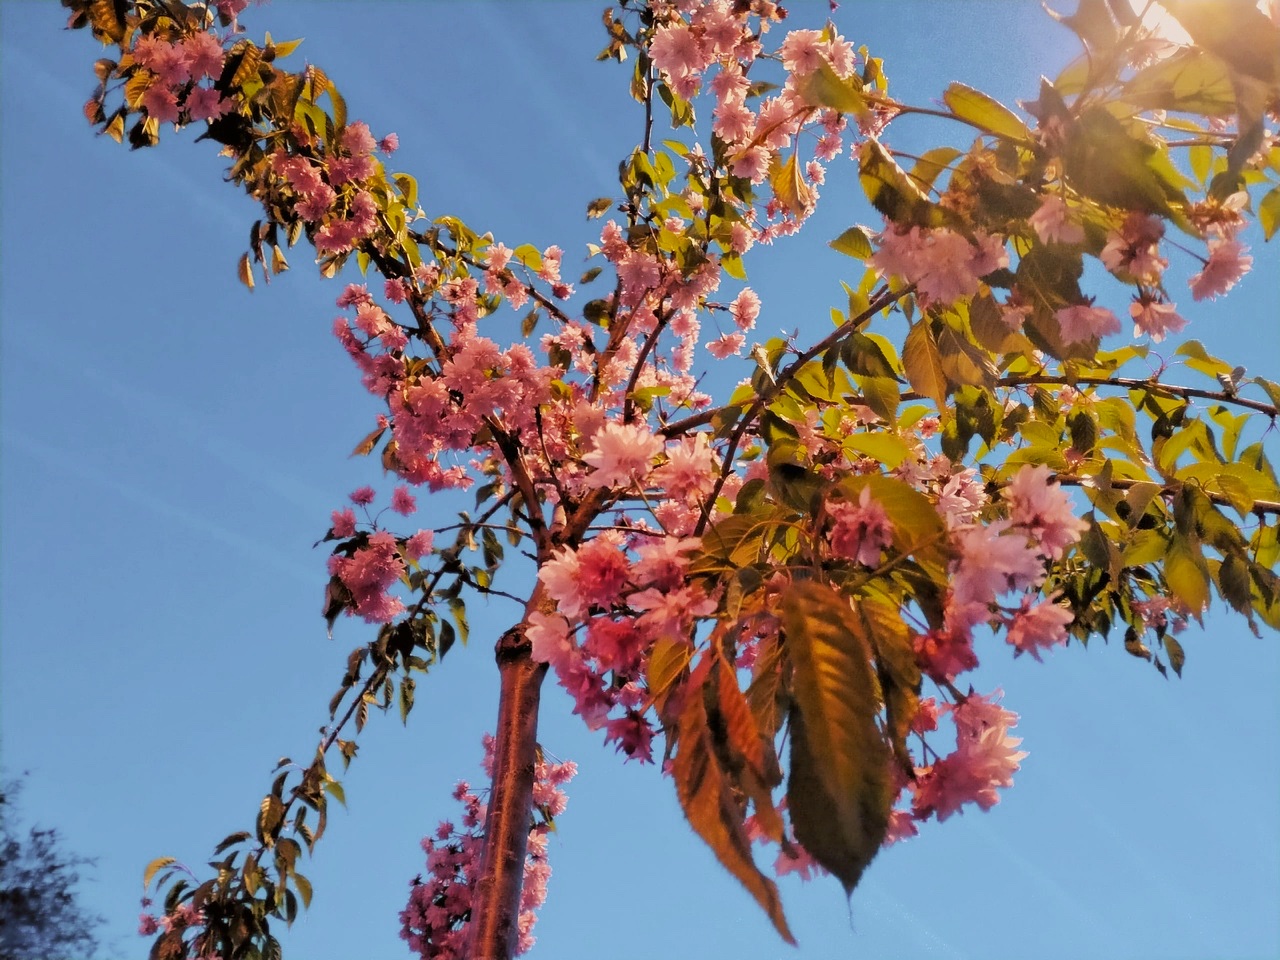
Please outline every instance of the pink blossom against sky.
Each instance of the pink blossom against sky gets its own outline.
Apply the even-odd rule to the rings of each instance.
[[[3,504],[0,704],[7,769],[31,769],[29,808],[101,864],[86,894],[130,956],[136,951],[141,865],[165,852],[199,865],[226,832],[248,826],[279,755],[306,756],[350,649],[371,634],[359,617],[339,622],[329,642],[317,610],[326,550],[311,550],[353,488],[377,484],[373,513],[392,502],[376,464],[346,454],[372,426],[376,407],[330,334],[338,286],[316,282],[301,248],[289,253],[295,269],[250,296],[233,279],[253,210],[220,180],[226,163],[189,135],[169,136],[159,150],[133,154],[87,132],[80,111],[100,48],[86,35],[64,33],[57,5],[0,4],[3,182]],[[1208,633],[1189,628],[1187,677],[1166,683],[1112,642],[1014,658],[1005,637],[975,630],[982,666],[964,675],[982,690],[1002,684],[1020,725],[983,755],[997,775],[1024,748],[1016,784],[987,815],[972,809],[881,854],[847,911],[834,887],[784,880],[782,891],[801,945],[795,957],[1274,955],[1280,840],[1275,819],[1260,813],[1229,822],[1245,768],[1255,810],[1280,807],[1280,773],[1256,759],[1280,752],[1268,696],[1238,696],[1242,675],[1261,691],[1280,689],[1280,653],[1214,608]],[[585,201],[615,192],[617,161],[640,137],[626,94],[629,68],[598,64],[600,5],[296,5],[250,6],[239,14],[252,36],[306,37],[297,57],[325,66],[375,135],[397,129],[401,143],[388,168],[417,174],[428,213],[454,212],[509,244],[561,245],[563,279],[576,283],[600,224],[582,222]],[[665,780],[617,755],[602,733],[586,731],[561,687],[548,683],[540,737],[548,751],[579,761],[570,807],[547,842],[554,871],[533,954],[575,959],[618,954],[618,889],[662,891],[662,928],[627,941],[635,951],[774,960],[781,948],[748,899],[690,836]],[[450,785],[475,774],[478,734],[493,725],[492,639],[512,621],[512,609],[498,598],[472,607],[472,640],[421,681],[410,726],[374,715],[346,780],[349,814],[336,807],[309,874],[317,905],[285,934],[286,957],[403,956],[393,916],[426,859],[417,842],[443,817],[460,818]],[[833,15],[841,34],[885,57],[893,93],[928,106],[953,78],[989,89],[1011,106],[1068,57],[1067,37],[1035,5],[843,3]],[[827,167],[823,209],[798,237],[756,246],[743,261],[763,307],[745,343],[781,334],[825,332],[854,267],[824,244],[856,220],[879,230],[842,155]],[[1277,247],[1249,234],[1217,255],[1211,270],[1170,249],[1163,281],[1193,336],[1266,376],[1264,357],[1280,355],[1271,297],[1277,285]],[[429,56],[433,78],[464,77],[478,127],[498,123],[502,147],[457,122],[456,103],[404,69]],[[52,181],[92,251],[70,267],[48,252],[65,249],[67,222],[47,208]],[[470,493],[441,500],[422,491],[408,533],[475,506]],[[1122,824],[1109,812],[1190,769],[1196,776]],[[145,263],[120,264],[109,252],[122,227],[147,239]],[[919,152],[937,131],[925,122],[889,130],[890,145]],[[921,899],[923,887],[957,877],[982,893]],[[744,374],[697,352],[690,370],[733,382]],[[1200,272],[1199,293],[1235,285],[1226,301],[1196,303],[1187,277]],[[54,648],[62,700],[41,693]],[[65,544],[95,560],[90,577],[76,574]],[[1128,290],[1098,305],[1129,319]],[[785,29],[819,26],[802,9],[795,4]],[[273,693],[246,700],[246,670]],[[479,334],[506,346],[515,322]],[[72,363],[76,389],[54,390]],[[85,783],[108,784],[85,803]],[[201,767],[173,764],[196,751]]]

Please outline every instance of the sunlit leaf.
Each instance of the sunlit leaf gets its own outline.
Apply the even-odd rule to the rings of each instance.
[[[795,583],[783,594],[780,617],[788,657],[792,663],[794,703],[791,713],[791,774],[788,786],[788,805],[798,841],[824,866],[838,878],[850,894],[885,838],[891,801],[888,760],[889,752],[876,723],[878,700],[867,641],[848,625],[855,615],[847,600],[831,588],[811,582]]]
[[[735,797],[732,785],[717,760],[710,735],[704,701],[700,695],[688,695],[679,722],[678,749],[671,768],[679,801],[689,823],[710,848],[724,867],[737,878],[767,914],[781,936],[789,943],[795,943],[786,922],[776,884],[762,873],[752,859],[750,845],[743,822],[742,810]]]
[[[940,410],[946,407],[947,380],[938,346],[927,321],[920,321],[911,328],[906,338],[902,356],[905,373],[912,387],[918,394],[933,400]]]
[[[1031,132],[1025,123],[1008,108],[987,94],[959,82],[951,83],[943,95],[944,102],[957,117],[993,134],[1021,142],[1029,142],[1032,138]]]

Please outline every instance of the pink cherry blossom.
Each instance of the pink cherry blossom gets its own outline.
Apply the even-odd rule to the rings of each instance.
[[[706,350],[717,359],[724,359],[730,356],[740,355],[745,343],[745,336],[740,333],[723,334],[720,338],[706,342]]]
[[[399,136],[395,133],[389,133],[378,142],[378,149],[385,155],[389,155],[395,152],[399,147]]]
[[[1190,278],[1189,282],[1194,300],[1214,299],[1230,290],[1251,268],[1253,260],[1251,256],[1246,255],[1247,247],[1236,240],[1214,238],[1209,241],[1209,257],[1202,271]]]
[[[594,439],[594,448],[583,456],[583,461],[594,469],[587,479],[590,485],[597,487],[628,487],[646,476],[654,459],[663,452],[663,441],[654,435],[647,425],[640,423],[624,424],[609,421],[598,431]]]
[[[877,238],[879,247],[867,262],[883,274],[896,274],[915,284],[924,304],[948,305],[977,293],[981,277],[1010,263],[1002,239],[979,232],[975,233],[976,245],[957,232],[945,228],[927,229],[915,226],[902,233],[886,219],[886,228]]]
[[[1158,244],[1164,233],[1164,223],[1156,217],[1138,212],[1130,212],[1118,230],[1109,231],[1106,244],[1100,253],[1099,258],[1110,272],[1151,285],[1157,284],[1168,261],[1158,255]]]
[[[1029,652],[1038,662],[1041,658],[1040,651],[1066,643],[1067,638],[1066,628],[1074,621],[1074,615],[1069,608],[1056,601],[1057,593],[1035,605],[1031,597],[1024,597],[1020,608],[1009,623],[1006,639],[1016,650],[1016,655]]]
[[[985,526],[978,525],[957,531],[956,541],[959,557],[952,565],[953,595],[958,603],[986,605],[1001,593],[1038,584],[1044,577],[1044,565],[1034,548],[1028,546],[1025,534],[1015,531],[1005,535],[1013,521],[1003,520]]]
[[[1084,231],[1082,226],[1070,218],[1070,209],[1062,198],[1056,195],[1045,195],[1039,207],[1028,220],[1042,243],[1078,244],[1084,242]]]
[[[348,498],[356,505],[366,506],[372,503],[375,498],[376,494],[372,487],[368,486],[363,486],[353,491]]]
[[[407,516],[415,511],[417,507],[415,498],[410,492],[407,486],[400,485],[395,488],[393,493],[391,507],[396,513]]]
[[[161,123],[177,123],[180,115],[176,96],[168,86],[160,81],[148,87],[142,98],[142,104],[149,116]]]
[[[568,625],[564,617],[535,612],[528,617],[525,634],[532,647],[531,656],[536,661],[552,664],[557,671],[566,663],[573,650],[573,644],[569,637]]]
[[[1178,333],[1186,327],[1187,321],[1176,313],[1175,305],[1143,294],[1130,304],[1130,313],[1135,323],[1134,336],[1149,335],[1152,341],[1161,342],[1167,333]]]
[[[409,559],[416,561],[432,551],[434,535],[431,530],[419,530],[405,541],[405,552]]]
[[[405,609],[402,601],[385,593],[404,574],[405,569],[394,537],[383,530],[370,535],[366,546],[356,550],[351,557],[332,556],[329,561],[330,572],[339,579],[351,594],[354,611],[368,622],[388,622]]]
[[[1110,310],[1088,304],[1076,304],[1057,310],[1056,316],[1061,328],[1063,342],[1068,344],[1087,341],[1092,338],[1117,333],[1121,328],[1120,322]]]
[[[779,50],[784,69],[795,76],[802,77],[818,69],[823,60],[823,50],[826,45],[823,40],[821,30],[794,30],[789,32]]]
[[[827,509],[834,522],[829,536],[832,555],[857,562],[870,567],[878,566],[883,556],[883,550],[892,544],[893,527],[882,505],[872,498],[870,487],[863,487],[856,504],[846,501],[829,504]]]
[[[356,518],[354,512],[348,508],[340,511],[333,511],[331,519],[331,531],[334,536],[340,539],[344,539],[354,535],[356,527]]]
[[[200,31],[186,38],[181,45],[191,77],[198,80],[208,76],[216,80],[222,75],[224,52],[221,42],[212,32]]]
[[[745,332],[753,328],[760,312],[761,306],[760,297],[749,287],[744,287],[735,297],[730,306],[730,310],[735,322],[739,329]]]
[[[184,102],[184,107],[193,121],[212,121],[232,110],[232,103],[224,98],[221,93],[212,88],[195,87],[189,91]]]
[[[1055,560],[1061,559],[1067,547],[1077,542],[1082,534],[1089,529],[1088,523],[1075,515],[1074,507],[1066,493],[1057,483],[1051,481],[1049,467],[1042,465],[1024,465],[1004,491],[1010,502],[1013,522],[1022,527],[1035,539],[1038,550],[1042,555]]]
[[[654,65],[672,78],[680,78],[701,72],[710,63],[693,32],[683,23],[660,26],[655,32],[649,50],[649,55]]]

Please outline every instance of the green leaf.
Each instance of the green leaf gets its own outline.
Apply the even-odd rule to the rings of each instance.
[[[790,943],[795,943],[786,922],[776,884],[762,873],[752,859],[750,845],[743,822],[743,811],[737,800],[733,784],[716,757],[704,700],[700,690],[688,691],[679,723],[678,749],[672,764],[672,773],[679,801],[688,821],[726,869],[738,879],[766,913],[783,939]]]
[[[1257,214],[1259,222],[1262,228],[1265,240],[1270,240],[1280,225],[1280,187],[1275,187],[1268,192],[1259,203]]]
[[[874,458],[890,470],[895,469],[912,454],[905,440],[893,434],[877,432],[875,433],[856,433],[847,438],[844,442],[845,447]]]
[[[924,225],[933,225],[934,214],[939,212],[920,188],[898,165],[878,141],[870,139],[863,142],[859,156],[861,185],[868,199],[877,210],[897,223],[918,223]]]
[[[1236,105],[1230,75],[1224,62],[1203,50],[1188,47],[1142,70],[1124,87],[1124,99],[1144,109],[1159,109],[1210,116],[1233,115]]]
[[[856,225],[847,229],[837,238],[829,242],[829,246],[838,252],[859,260],[865,260],[872,255],[873,251],[868,231],[860,225]]]
[[[998,136],[1022,142],[1030,142],[1032,138],[1031,132],[1025,123],[1008,108],[987,94],[961,83],[951,83],[943,95],[944,102],[958,118]]]
[[[850,113],[858,117],[866,116],[870,112],[867,100],[861,91],[861,83],[857,78],[842,79],[824,58],[819,58],[818,68],[795,80],[795,87],[801,98],[810,105],[827,107],[841,113]]]
[[[399,709],[402,723],[407,725],[407,718],[414,704],[415,682],[413,678],[405,676],[401,681],[399,689]],[[491,532],[486,529],[486,533]]]
[[[1164,565],[1165,578],[1174,597],[1187,606],[1193,615],[1199,617],[1209,602],[1209,579],[1202,556],[1183,537],[1176,537],[1169,546]]]
[[[927,321],[921,321],[913,326],[906,337],[902,357],[906,376],[912,387],[917,393],[934,401],[940,411],[946,407],[947,381],[937,343]]]
[[[779,163],[776,157],[770,162],[769,181],[775,196],[786,212],[803,217],[813,205],[813,191],[805,181],[801,172],[796,154],[792,153],[785,163]]]
[[[782,633],[793,670],[793,706],[791,712],[791,774],[787,789],[788,805],[798,841],[826,868],[838,877],[849,895],[880,847],[887,830],[892,791],[889,776],[889,750],[877,727],[878,699],[867,639],[850,627],[856,616],[845,598],[829,587],[811,582],[795,583],[783,596],[781,606]]]

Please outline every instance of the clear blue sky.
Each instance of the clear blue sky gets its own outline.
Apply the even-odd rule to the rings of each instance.
[[[92,134],[81,117],[98,48],[87,33],[67,34],[53,2],[0,4],[2,266],[2,762],[8,774],[30,769],[26,813],[64,833],[69,848],[100,859],[83,901],[108,917],[109,957],[144,957],[148,943],[134,934],[143,864],[165,853],[199,866],[224,834],[249,827],[279,755],[307,758],[349,650],[369,637],[369,628],[347,620],[329,642],[320,613],[325,551],[311,549],[349,489],[380,480],[373,463],[346,457],[377,411],[330,332],[338,284],[319,281],[300,247],[291,273],[249,295],[233,277],[256,210],[220,177],[225,163],[190,135],[165,134],[161,148],[134,154]],[[621,764],[548,688],[541,741],[582,767],[550,851],[554,873],[533,956],[571,960],[689,956],[743,960],[866,958],[1266,958],[1280,951],[1280,644],[1215,611],[1205,629],[1188,632],[1186,678],[1166,681],[1115,643],[1057,651],[1043,666],[990,642],[976,686],[1004,688],[1030,756],[998,807],[925,827],[920,837],[880,855],[847,908],[835,881],[782,884],[800,949],[791,951],[685,826],[670,787],[653,769]],[[453,213],[508,243],[562,244],[569,275],[593,232],[582,214],[589,199],[614,192],[617,161],[640,139],[641,119],[626,93],[628,71],[592,60],[603,42],[598,3],[487,4],[279,3],[245,12],[251,37],[307,38],[297,56],[324,66],[377,136],[395,130],[403,143],[391,166],[417,175],[429,214]],[[396,916],[423,861],[417,840],[456,809],[448,794],[456,778],[479,779],[480,737],[496,715],[491,642],[515,613],[507,600],[473,608],[474,638],[421,683],[408,730],[393,716],[372,718],[346,783],[349,812],[337,810],[311,864],[315,904],[283,939],[290,960],[406,957]],[[845,3],[835,16],[845,35],[885,58],[895,95],[925,103],[958,78],[1013,101],[1066,63],[1071,37],[1029,2]],[[866,213],[845,158],[832,165],[825,209],[798,239],[754,251],[746,266],[765,303],[761,332],[823,330],[853,265],[822,244]],[[1254,371],[1280,380],[1279,256],[1256,237],[1254,272],[1226,302],[1186,307],[1194,335]],[[827,4],[796,3],[788,26],[820,23]],[[443,524],[458,504],[443,500],[427,508]]]

